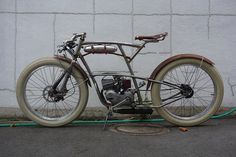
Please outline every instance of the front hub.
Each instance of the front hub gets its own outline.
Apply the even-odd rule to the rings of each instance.
[[[190,98],[194,95],[194,91],[193,90],[189,85],[185,84],[181,84],[181,90],[182,88],[181,93],[185,98]]]
[[[48,86],[44,88],[43,93],[43,98],[48,102],[57,102],[61,100],[64,100],[64,95],[59,92],[58,91],[53,89],[52,86]]]

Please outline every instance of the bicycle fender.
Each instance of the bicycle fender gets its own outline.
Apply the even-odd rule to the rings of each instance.
[[[213,66],[214,64],[214,62],[213,62],[209,59],[199,55],[193,54],[179,54],[174,56],[173,56],[160,63],[154,70],[150,76],[149,79],[155,79],[156,76],[162,69],[163,68],[170,63],[177,60],[182,59],[188,58],[193,59],[195,59],[206,62],[211,65]],[[152,82],[148,81],[146,88],[146,90],[148,90]]]
[[[91,88],[91,83],[87,74],[79,64],[75,62],[74,67],[81,72],[83,76],[87,81],[86,81]],[[62,61],[66,62],[70,64],[72,61],[70,58],[62,57],[64,56],[55,55],[54,58],[55,58]]]

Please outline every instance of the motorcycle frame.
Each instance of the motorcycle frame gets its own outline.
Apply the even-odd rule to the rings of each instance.
[[[172,84],[164,81],[154,80],[149,78],[136,76],[135,77],[134,72],[130,64],[134,59],[141,51],[145,46],[146,44],[150,42],[155,42],[153,41],[145,41],[141,44],[135,44],[120,42],[105,42],[101,41],[91,42],[84,42],[84,38],[80,38],[80,40],[77,47],[74,52],[70,50],[68,51],[72,56],[73,60],[71,64],[73,67],[73,63],[77,64],[76,62],[79,57],[87,72],[89,76],[88,79],[90,78],[92,81],[95,88],[97,94],[102,104],[108,107],[112,105],[117,105],[115,104],[109,104],[105,99],[100,89],[99,88],[97,81],[95,78],[98,76],[119,76],[128,77],[132,78],[133,84],[137,94],[138,99],[138,103],[139,105],[143,105],[143,101],[141,96],[140,89],[137,82],[137,79],[147,81],[153,83],[163,84],[171,87],[177,89],[181,90],[181,88],[177,85]],[[94,45],[103,45],[116,45],[118,48],[121,54],[115,53],[96,53],[97,54],[110,54],[118,56],[123,57],[129,71],[130,75],[118,74],[101,73],[95,74],[90,69],[89,65],[85,59],[85,56],[89,55],[94,53],[88,53],[82,54],[81,50],[83,46]],[[136,48],[132,56],[131,57],[127,56],[123,48],[123,46],[127,46],[129,47]],[[147,89],[143,91],[148,91],[148,89]],[[158,107],[162,107],[162,104],[161,106]],[[154,41],[157,42],[159,41]],[[85,80],[88,81],[90,80]]]

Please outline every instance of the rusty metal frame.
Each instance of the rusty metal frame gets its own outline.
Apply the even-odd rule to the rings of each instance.
[[[122,54],[112,53],[107,53],[110,54],[120,56],[124,58],[126,64],[129,71],[131,75],[127,75],[117,74],[120,76],[128,77],[132,78],[133,83],[136,91],[137,92],[138,100],[139,104],[142,104],[142,99],[138,85],[137,80],[138,78],[144,80],[147,78],[137,77],[134,75],[134,72],[130,64],[137,55],[145,46],[145,44],[148,42],[145,42],[139,45],[135,44],[119,42],[107,42],[99,41],[97,42],[82,42],[81,44],[82,46],[91,45],[99,45],[103,44],[110,45],[116,45],[121,53]],[[84,58],[86,56],[92,53],[88,53],[82,54],[79,49],[78,51],[77,49],[76,53],[79,57],[87,71],[95,87],[97,93],[102,103],[104,104],[104,98],[100,91],[98,84],[95,78],[97,76],[113,76],[115,75],[103,74],[96,74],[98,75],[93,74],[89,66]],[[127,56],[122,46],[134,47],[136,49],[134,53],[131,57]],[[105,103],[106,107],[108,105],[110,105]],[[99,54],[101,54],[100,52]]]
[[[82,42],[84,41],[80,42],[81,46],[77,46],[81,49],[77,48],[76,53],[82,62],[88,73],[89,77],[92,81],[94,85],[95,89],[100,100],[105,106],[109,106],[111,104],[108,104],[101,93],[101,91],[95,78],[95,77],[100,76],[120,76],[133,78],[132,79],[136,92],[137,92],[138,102],[140,106],[141,104],[142,106],[143,102],[141,95],[140,90],[138,86],[137,79],[143,80],[149,82],[155,83],[164,84],[173,88],[179,89],[182,90],[178,86],[167,82],[154,80],[154,79],[136,76],[135,77],[134,72],[130,64],[140,51],[144,48],[147,43],[152,42],[150,41],[145,41],[141,44],[140,45],[128,43],[120,42],[105,42],[101,41],[91,42]],[[118,48],[121,54],[115,53],[107,53],[109,54],[119,56],[124,58],[126,64],[130,74],[131,75],[115,74],[101,73],[95,74],[92,72],[89,66],[84,57],[93,53],[88,53],[82,54],[80,51],[83,46],[90,45],[102,45],[100,44],[111,45],[116,45]],[[133,47],[136,48],[132,56],[127,56],[123,48],[123,46]],[[102,53],[96,53],[99,54],[104,54]]]
[[[203,57],[198,55],[188,54],[183,54],[174,56],[169,58],[157,66],[157,67],[153,72],[149,78],[142,77],[136,76],[135,77],[134,72],[130,64],[140,51],[144,48],[146,44],[153,41],[146,40],[141,44],[135,44],[120,42],[106,42],[102,41],[90,42],[85,42],[83,38],[79,40],[79,42],[74,54],[73,58],[76,62],[79,57],[81,61],[87,71],[88,75],[88,77],[86,77],[91,79],[96,91],[99,98],[103,105],[107,106],[111,105],[105,99],[99,88],[98,84],[95,78],[95,77],[100,76],[120,76],[133,78],[132,79],[137,94],[139,106],[143,104],[143,102],[140,91],[137,81],[137,79],[143,80],[148,82],[146,88],[147,86],[146,91],[148,91],[149,86],[153,83],[163,84],[173,88],[181,90],[181,89],[182,88],[177,85],[169,83],[169,82],[154,80],[157,73],[166,65],[175,60],[181,59],[184,58],[195,58],[208,63],[212,65],[214,63],[207,59]],[[124,58],[126,64],[128,68],[130,75],[116,74],[106,73],[102,73],[94,74],[91,70],[88,64],[85,59],[85,56],[92,54],[93,53],[87,53],[83,54],[81,51],[82,48],[87,45],[102,45],[100,44],[111,45],[116,45],[118,48],[121,54],[115,53],[106,53],[109,54],[119,56]],[[126,46],[136,48],[132,56],[127,56],[122,46]],[[104,54],[102,53],[96,53],[99,54]]]
[[[148,87],[153,83],[163,84],[172,88],[179,89],[181,92],[182,88],[178,85],[174,84],[164,81],[155,80],[155,77],[160,70],[172,61],[184,58],[192,58],[200,60],[200,64],[204,61],[212,65],[213,64],[215,64],[209,60],[208,59],[198,55],[188,54],[182,54],[171,57],[159,64],[153,72],[149,78],[135,76],[131,64],[132,61],[145,46],[147,43],[154,42],[158,42],[164,40],[165,37],[167,33],[165,33],[164,37],[160,39],[152,36],[144,37],[141,38],[148,38],[144,40],[141,40],[144,42],[140,44],[136,44],[121,42],[112,42],[110,41],[106,42],[102,41],[90,42],[85,42],[86,33],[82,33],[84,34],[74,34],[74,35],[71,41],[76,41],[76,38],[80,37],[79,40],[78,44],[73,44],[76,45],[75,51],[73,48],[74,47],[70,48],[66,45],[66,49],[72,56],[73,60],[71,60],[71,66],[75,66],[79,70],[80,65],[77,61],[78,57],[79,58],[87,71],[87,73],[85,73],[83,69],[82,72],[86,79],[87,77],[88,82],[90,82],[89,78],[91,79],[96,91],[99,98],[103,105],[107,106],[108,107],[114,105],[107,102],[103,95],[102,90],[100,90],[96,79],[94,79],[98,76],[119,76],[128,77],[132,79],[137,94],[138,100],[138,105],[143,105],[143,102],[140,91],[149,91]],[[125,75],[118,73],[100,73],[96,74],[92,72],[88,64],[85,59],[85,56],[89,55],[94,53],[99,54],[109,54],[118,56],[123,57],[124,60],[129,71],[130,75]],[[105,52],[81,52],[81,48],[82,49],[87,45],[92,45],[90,46],[99,45],[115,45],[119,48],[120,54],[115,52],[110,53],[103,51]],[[123,46],[127,46],[129,47],[136,48],[134,51],[132,56],[127,56],[123,48]],[[138,87],[137,79],[143,80],[147,81],[146,90],[141,90],[139,86]],[[63,48],[65,48],[65,45],[63,45]]]

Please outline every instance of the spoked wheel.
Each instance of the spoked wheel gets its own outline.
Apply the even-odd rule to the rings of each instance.
[[[23,112],[27,116],[32,120],[42,125],[51,127],[60,126],[68,123],[74,119],[81,114],[86,105],[88,97],[88,90],[86,82],[80,72],[74,69],[73,68],[72,73],[68,79],[67,84],[62,89],[65,77],[61,80],[56,89],[52,88],[53,84],[62,76],[65,71],[69,66],[69,64],[52,58],[44,58],[34,62],[25,69],[20,76],[17,83],[17,89],[16,93],[18,102]]]
[[[216,70],[213,66],[203,61],[196,59],[185,59],[180,59],[172,62],[165,66],[157,75],[155,79],[156,80],[167,82],[174,86],[169,86],[165,84],[160,84],[154,83],[152,86],[151,93],[153,104],[157,106],[164,106],[157,109],[160,115],[168,121],[176,125],[183,126],[192,126],[197,125],[209,119],[218,109],[222,102],[223,96],[223,84],[220,76]]]

